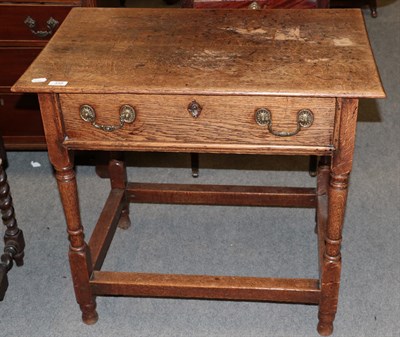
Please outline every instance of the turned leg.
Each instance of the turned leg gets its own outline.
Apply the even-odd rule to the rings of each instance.
[[[13,258],[17,266],[22,266],[23,264],[24,252],[25,244],[22,230],[19,229],[15,217],[15,215],[6,174],[2,166],[2,162],[0,158],[0,207],[2,215],[2,220],[6,228],[4,237],[5,247],[11,247],[15,250],[15,254],[13,254]]]
[[[309,159],[309,174],[311,177],[315,177],[317,176],[318,160],[318,156],[310,156]]]
[[[328,190],[328,218],[327,225],[325,229],[325,245],[321,269],[321,294],[318,317],[319,321],[317,329],[320,334],[324,336],[330,335],[333,331],[333,323],[336,314],[338,302],[341,267],[341,251],[342,232],[348,189],[348,183],[352,165],[357,115],[358,101],[353,99],[342,99],[338,101],[338,113],[340,113],[340,123],[341,127],[339,137],[339,142],[333,155],[330,170],[330,178]]]
[[[375,18],[378,16],[377,9],[377,1],[375,0],[369,0],[369,6],[371,14],[372,17]]]
[[[318,331],[321,335],[326,336],[330,335],[333,331],[333,322],[336,314],[337,308],[340,280],[341,266],[341,257],[340,248],[342,237],[342,231],[345,207],[347,198],[348,174],[342,175],[331,174],[328,196],[329,201],[328,222],[325,234],[325,250],[323,258],[321,292],[322,290],[321,301],[319,311],[319,318]]]
[[[197,153],[191,153],[190,156],[191,160],[191,164],[192,176],[193,178],[197,178],[199,175],[199,154]]]
[[[58,96],[54,94],[39,94],[38,96],[42,113],[43,124],[45,131],[49,158],[55,170],[55,174],[62,204],[66,220],[69,243],[69,260],[76,299],[82,312],[82,318],[85,324],[94,324],[98,319],[98,315],[96,311],[96,306],[95,297],[92,293],[89,281],[92,273],[92,263],[89,248],[84,239],[84,230],[81,222],[77,189],[77,184],[70,152],[63,144],[65,137],[64,124],[60,115],[59,107]]]
[[[24,241],[23,232],[18,228],[12,203],[9,186],[7,182],[7,177],[2,165],[2,160],[0,157],[0,207],[2,215],[2,220],[6,228],[4,239],[5,244],[4,251],[0,259],[0,301],[3,301],[5,293],[8,287],[8,279],[7,274],[13,265],[13,260],[15,261],[17,266],[22,266],[23,262],[25,242]]]
[[[96,305],[95,298],[92,294],[89,281],[92,271],[92,266],[90,254],[88,247],[84,239],[84,231],[81,222],[79,210],[79,205],[75,173],[71,165],[64,167],[55,167],[57,181],[67,223],[67,230],[70,242],[69,253],[70,267],[77,301],[80,306],[84,323],[89,324],[93,324],[97,321],[98,317],[96,310]]]
[[[108,171],[110,175],[111,188],[114,189],[114,188],[121,189],[126,189],[127,181],[127,173],[126,168],[123,161],[113,159],[109,161]],[[129,215],[129,202],[126,196],[125,197],[124,204],[122,210],[120,219],[118,225],[119,228],[123,229],[127,229],[130,227],[131,223]]]

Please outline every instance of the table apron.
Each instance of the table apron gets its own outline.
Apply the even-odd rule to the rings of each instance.
[[[151,151],[182,152],[194,152],[262,154],[310,154],[327,155],[334,149],[334,135],[336,108],[336,98],[248,96],[214,96],[118,94],[114,95],[82,94],[61,94],[58,99],[65,130],[64,145],[72,149],[84,149]],[[128,104],[134,111],[133,121],[121,121],[121,110]],[[304,110],[310,111],[312,116],[310,125],[301,125],[300,112]],[[260,108],[267,112],[267,121],[262,120],[265,115],[258,115]],[[90,107],[83,113],[90,114],[89,119],[82,115],[82,107]]]

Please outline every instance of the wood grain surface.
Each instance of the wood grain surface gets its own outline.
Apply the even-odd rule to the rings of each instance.
[[[97,147],[103,146],[107,147],[110,142],[117,149],[122,147],[134,149],[140,149],[152,143],[162,149],[167,148],[174,144],[185,147],[191,144],[198,144],[202,146],[219,145],[222,149],[225,145],[231,148],[234,144],[252,146],[258,150],[260,146],[271,145],[300,146],[332,148],[332,143],[335,113],[335,99],[331,98],[270,97],[248,96],[200,96],[178,95],[107,95],[61,94],[60,101],[68,144],[79,142],[83,143],[90,142],[95,143]],[[136,120],[131,124],[126,124],[119,130],[112,132],[107,132],[94,128],[92,124],[82,120],[79,115],[79,107],[84,104],[90,104],[96,111],[96,123],[108,125],[119,125],[119,107],[126,103],[132,105],[136,111]],[[268,127],[258,125],[255,120],[255,109],[267,107],[271,111],[272,119],[272,127],[274,131],[294,131],[297,127],[297,112],[302,109],[310,109],[314,115],[314,123],[308,128],[301,129],[297,135],[288,137],[275,136],[269,132]],[[194,100],[202,106],[202,110],[198,118],[193,118],[187,110],[188,104]]]
[[[248,300],[303,303],[316,304],[319,302],[320,292],[317,279],[285,279],[230,276],[189,275],[113,272],[94,271],[90,283],[93,293],[97,295],[122,295],[156,297],[202,298],[215,299]]]
[[[14,87],[13,91],[42,92],[56,92],[182,94],[211,94],[347,97],[385,97],[370,48],[361,11],[356,9],[342,10],[273,10],[257,11],[181,9],[177,10],[145,9],[74,8],[43,52]],[[46,78],[50,81],[68,81],[66,86],[52,86],[47,83],[32,83],[33,78]]]

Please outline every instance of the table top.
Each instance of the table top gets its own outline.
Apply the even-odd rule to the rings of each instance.
[[[251,95],[340,97],[370,97],[381,98],[385,96],[370,46],[361,11],[357,9],[279,10],[248,11],[236,10],[152,9],[101,8],[74,8],[44,50],[14,86],[12,91],[46,93],[117,93]]]

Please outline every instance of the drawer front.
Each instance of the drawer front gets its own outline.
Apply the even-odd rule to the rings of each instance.
[[[242,0],[193,0],[193,8],[238,8],[261,9],[284,8],[316,8],[316,1],[312,0],[260,0],[256,1]]]
[[[286,147],[331,148],[332,143],[335,115],[335,98],[292,98],[249,96],[201,96],[195,97],[187,95],[107,95],[61,94],[60,101],[67,137],[67,143],[77,146],[83,143],[106,149],[114,146],[133,149],[177,149],[182,150],[214,148],[219,152],[228,152],[227,149],[232,149],[236,152],[250,152],[254,149],[273,146]],[[135,108],[136,118],[132,123],[125,123],[122,128],[111,132],[104,131],[93,126],[91,122],[85,121],[80,117],[80,106],[89,105],[94,109],[96,116],[94,123],[98,125],[116,126],[120,124],[120,106],[128,104]],[[313,121],[311,126],[298,128],[298,111],[306,108],[312,111]],[[256,109],[267,108],[270,112],[272,121],[270,125],[259,125],[256,121]],[[188,106],[194,100],[203,108],[196,119],[188,110]],[[291,136],[281,136],[285,133],[296,133]]]
[[[42,48],[0,48],[0,58],[1,62],[0,73],[0,86],[11,87],[18,79],[28,67],[40,52]]]
[[[6,149],[11,150],[41,150],[46,149],[46,144],[38,100],[36,94],[26,94],[0,93],[0,133],[2,136]]]
[[[38,100],[36,94],[28,94],[0,93],[0,132],[4,137],[8,136],[25,137],[44,136]]]
[[[68,6],[49,6],[37,5],[29,6],[22,5],[18,6],[4,5],[0,5],[0,22],[2,23],[2,27],[0,30],[0,40],[6,41],[17,40],[25,40],[32,41],[37,40],[46,41],[50,39],[58,28],[69,12],[72,7]]]

